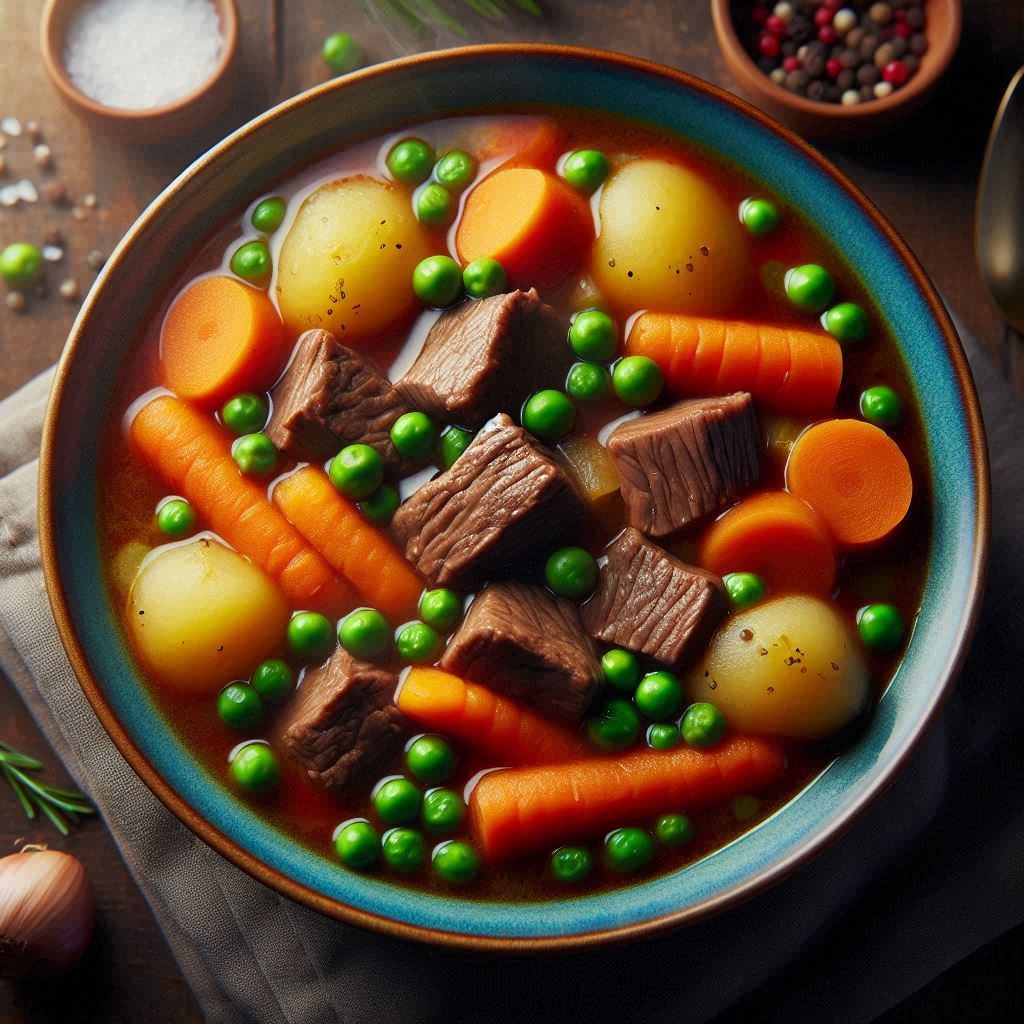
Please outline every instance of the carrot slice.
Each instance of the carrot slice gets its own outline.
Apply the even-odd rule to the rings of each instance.
[[[852,419],[836,419],[817,424],[804,431],[794,445],[786,466],[786,484],[792,493],[806,502],[822,517],[839,544],[854,547],[875,543],[889,535],[906,516],[912,499],[913,483],[908,462],[897,444],[881,429],[871,424]]]
[[[638,750],[615,757],[591,758],[570,763],[492,772],[480,778],[469,799],[473,830],[488,860],[496,861],[596,836],[614,827],[636,823],[645,824],[662,812],[697,809],[732,797],[762,790],[780,778],[786,765],[782,745],[767,738],[733,735],[712,749],[680,747],[668,751]]]
[[[745,389],[745,384],[755,378],[760,361],[761,333],[754,324],[738,322],[732,325],[729,344],[723,346],[722,361],[712,389],[717,392],[729,393]]]
[[[194,281],[180,293],[168,311],[161,328],[160,353],[165,384],[181,398],[211,406],[218,404],[240,391],[265,391],[279,375],[290,352],[291,346],[277,312],[265,293],[228,276],[211,276]]]
[[[791,412],[813,414],[822,410],[815,397],[820,394],[837,394],[842,378],[842,357],[839,345],[822,345],[819,336],[805,333],[789,335],[790,353],[790,371],[784,384],[778,393],[779,404]]]
[[[435,668],[413,667],[396,694],[396,705],[410,719],[425,728],[444,733],[487,755],[498,764],[510,766],[543,764],[569,760],[583,755],[587,750],[585,742],[577,730],[551,720],[509,698],[496,694],[488,688]]]
[[[367,521],[356,505],[337,491],[326,474],[317,467],[307,466],[278,482],[273,491],[273,501],[297,530],[323,557],[327,563],[353,585],[364,602],[375,607],[394,622],[403,622],[415,616],[417,604],[424,588],[424,582],[385,533]]]
[[[827,526],[820,516],[807,504],[786,491],[760,493],[743,500],[710,525],[699,546],[698,561],[700,565],[720,575],[741,571],[753,572],[762,577],[772,589],[825,594],[831,591],[837,569],[836,556]]]
[[[695,393],[707,394],[713,389],[720,369],[726,344],[726,325],[724,321],[708,320],[696,320],[699,342],[687,375],[688,388]]]
[[[337,617],[358,604],[355,592],[339,578],[269,501],[264,486],[241,475],[231,456],[231,443],[213,421],[172,396],[163,395],[150,401],[136,415],[130,427],[130,437],[139,452],[172,489],[184,495],[195,506],[211,529],[267,573],[277,583],[293,608],[312,609]]]
[[[755,373],[752,393],[756,396],[778,396],[789,377],[792,358],[789,334],[785,329],[776,326],[766,325],[760,332],[760,361]]]

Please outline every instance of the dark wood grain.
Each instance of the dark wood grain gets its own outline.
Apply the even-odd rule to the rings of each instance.
[[[70,209],[45,203],[0,210],[0,245],[20,239],[40,242],[46,229],[57,227],[66,237],[65,261],[48,269],[50,296],[33,300],[30,313],[18,316],[0,306],[0,397],[10,392],[56,360],[78,307],[55,294],[62,279],[76,277],[84,293],[94,277],[84,258],[92,248],[107,254],[148,201],[192,159],[229,130],[276,101],[324,79],[319,47],[328,31],[349,30],[363,42],[371,61],[461,41],[451,34],[414,36],[368,17],[356,0],[242,0],[242,80],[232,107],[200,136],[160,147],[137,148],[91,134],[61,106],[38,61],[39,0],[0,0],[0,114],[38,121],[54,154],[55,169],[44,173],[34,166],[26,138],[12,139],[2,153],[9,169],[4,180],[62,181],[85,219],[73,220]],[[980,283],[972,252],[974,192],[986,135],[1004,85],[1024,57],[1024,5],[1018,0],[968,0],[962,49],[936,94],[912,121],[873,141],[825,151],[875,202],[915,250],[956,313],[997,363],[1006,368],[1004,330]],[[72,850],[86,863],[97,890],[99,920],[96,937],[83,963],[63,980],[0,985],[0,1024],[59,1021],[196,1023],[202,1018],[151,916],[100,820],[86,822],[67,840],[25,822],[10,792],[0,791],[0,854],[22,837]],[[483,41],[527,38],[616,49],[663,62],[733,88],[714,43],[706,0],[569,2],[552,0],[542,22],[523,15],[497,26],[467,15],[475,39]],[[1014,1005],[1020,1013],[1021,930],[988,948],[888,1015],[885,1020],[966,1020],[979,1005],[967,996],[995,977],[1018,978]],[[53,782],[63,776],[9,682],[0,676],[0,736],[49,761]],[[783,989],[757,993],[727,1020],[756,1020],[759,998],[785,998]],[[90,192],[98,197],[95,209],[80,206]],[[1024,394],[1023,359],[1014,384]]]

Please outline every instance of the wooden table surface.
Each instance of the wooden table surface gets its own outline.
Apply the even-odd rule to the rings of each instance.
[[[84,295],[95,275],[84,258],[94,248],[107,254],[148,201],[198,154],[234,127],[269,106],[326,78],[318,49],[329,31],[348,31],[362,41],[371,61],[457,42],[454,37],[418,39],[373,20],[356,0],[240,0],[242,81],[229,111],[200,135],[178,143],[139,148],[91,134],[59,102],[39,61],[37,36],[42,0],[0,0],[0,114],[38,123],[53,154],[53,169],[36,168],[26,137],[12,138],[0,153],[8,167],[0,185],[26,177],[41,185],[57,181],[65,186],[71,205],[60,207],[47,202],[0,209],[0,247],[18,239],[41,243],[48,229],[58,229],[65,238],[65,258],[48,268],[49,296],[32,300],[30,312],[19,316],[0,306],[0,397],[11,392],[57,359],[78,306],[58,295],[59,284],[74,277]],[[972,251],[974,193],[986,136],[1003,87],[1024,59],[1024,2],[1020,0],[965,0],[965,32],[957,59],[934,96],[912,122],[879,139],[825,151],[881,209],[916,252],[957,315],[1024,394],[1024,362],[1008,359],[1003,329],[978,277]],[[22,837],[70,849],[85,862],[98,892],[98,928],[85,961],[60,982],[0,983],[0,1024],[58,1021],[195,1022],[201,1016],[146,906],[131,881],[102,822],[89,820],[66,841],[23,819],[11,792],[0,787],[0,853]],[[531,39],[619,49],[688,71],[733,89],[712,36],[708,0],[655,3],[650,0],[546,0],[544,21],[518,15],[499,27],[467,16],[476,41]],[[983,980],[1017,977],[1016,987],[1001,989],[1020,1013],[1021,931],[979,953],[886,1017],[886,1021],[973,1019]],[[0,737],[49,762],[48,779],[60,782],[62,773],[9,682],[0,675]],[[727,1018],[756,1020],[756,1002],[748,1002]],[[997,1012],[993,1020],[1020,1019]]]

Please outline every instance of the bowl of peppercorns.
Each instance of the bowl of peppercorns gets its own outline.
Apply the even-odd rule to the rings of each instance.
[[[864,137],[892,125],[918,105],[945,71],[959,43],[962,0],[711,0],[716,34],[728,68],[743,91],[762,109],[801,134],[820,141],[841,141]]]

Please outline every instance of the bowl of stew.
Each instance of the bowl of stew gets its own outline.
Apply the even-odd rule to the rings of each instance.
[[[987,459],[974,387],[951,322],[918,263],[882,216],[820,155],[745,103],[687,75],[618,55],[556,47],[496,46],[425,55],[365,70],[287,101],[228,137],[174,181],[127,234],[82,308],[58,371],[43,438],[40,525],[46,579],[59,632],[87,696],[119,749],[154,792],[209,845],[280,892],[342,919],[404,937],[468,947],[537,950],[628,938],[697,920],[751,895],[798,867],[849,826],[907,763],[951,689],[977,612],[988,542]]]

